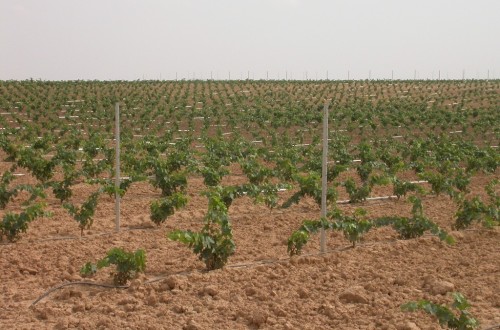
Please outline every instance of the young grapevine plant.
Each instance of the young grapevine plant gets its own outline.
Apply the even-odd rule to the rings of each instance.
[[[479,322],[472,316],[468,310],[470,305],[465,297],[460,292],[455,292],[452,294],[453,298],[453,302],[451,305],[451,310],[449,307],[441,305],[425,300],[409,302],[401,306],[402,310],[412,312],[419,310],[424,311],[432,316],[436,317],[441,326],[444,326],[450,329],[465,330],[473,330],[479,328]],[[456,309],[456,312],[452,311]]]
[[[26,232],[28,228],[29,223],[33,221],[36,217],[47,216],[51,214],[43,210],[46,204],[42,202],[38,202],[28,206],[23,211],[19,213],[15,213],[9,212],[5,214],[0,224],[0,241],[4,236],[11,242],[17,241],[20,237],[20,234]]]
[[[232,230],[229,220],[227,207],[219,194],[209,194],[209,204],[204,226],[200,232],[177,230],[173,231],[168,234],[168,238],[174,241],[178,241],[185,244],[192,249],[194,253],[198,255],[200,260],[204,261],[208,271],[223,268],[229,258],[235,251],[235,245],[232,236]]]
[[[288,240],[287,245],[287,250],[290,256],[298,255],[301,254],[302,250],[305,245],[309,240],[312,234],[316,233],[322,229],[331,229],[332,224],[325,218],[321,218],[320,220],[305,220],[302,224],[299,229],[292,233]]]
[[[301,198],[308,196],[313,198],[320,207],[321,203],[321,179],[320,175],[315,172],[312,172],[307,175],[296,175],[295,178],[299,185],[299,190],[286,201],[282,205],[283,208],[287,208],[294,204],[298,204]],[[332,202],[336,200],[337,194],[336,189],[330,186],[327,190],[327,201]]]
[[[78,223],[81,231],[81,236],[83,236],[83,230],[90,228],[93,222],[93,216],[94,216],[98,201],[98,199],[102,191],[100,189],[95,192],[91,194],[83,204],[79,207],[78,207],[71,203],[67,202],[62,205],[69,213]]]
[[[438,236],[442,240],[449,244],[453,244],[455,239],[428,218],[424,215],[421,199],[415,196],[410,196],[409,201],[413,204],[412,211],[412,217],[381,217],[374,220],[374,223],[377,227],[391,225],[399,234],[401,239],[410,239],[422,236],[424,232],[429,231],[433,234]]]
[[[496,225],[500,225],[500,196],[495,189],[498,185],[500,181],[497,179],[490,182],[485,188],[489,198],[489,203],[483,202],[480,197],[476,196],[471,199],[464,199],[459,202],[459,209],[456,214],[456,219],[454,227],[459,230],[468,228],[474,221],[481,222],[486,227],[490,228]]]
[[[14,176],[12,172],[15,168],[14,166],[14,168],[10,170],[3,173],[1,178],[0,179],[0,209],[5,209],[5,208],[11,199],[15,197],[18,193],[18,191],[17,187],[12,188],[8,187],[13,180]]]
[[[357,208],[352,216],[347,216],[342,213],[339,209],[335,209],[334,211],[330,213],[330,217],[334,219],[335,223],[334,228],[342,232],[347,240],[352,243],[352,247],[355,247],[356,243],[360,241],[364,233],[368,232],[372,228],[372,224],[366,217],[367,211],[361,208]]]
[[[375,185],[385,185],[390,182],[389,178],[383,175],[372,175],[365,181],[363,181],[361,185],[357,186],[353,178],[349,178],[342,184],[345,188],[350,198],[349,203],[355,203],[359,202],[364,201],[369,197],[372,190]]]
[[[399,199],[402,197],[406,196],[409,192],[416,192],[421,194],[425,194],[425,190],[417,183],[401,180],[394,176],[391,181],[392,181],[393,187],[393,194]]]
[[[113,248],[108,252],[106,256],[95,264],[88,262],[83,266],[80,272],[83,276],[89,276],[94,274],[99,269],[113,265],[116,265],[116,270],[113,274],[113,281],[115,285],[124,285],[131,279],[137,276],[138,273],[145,271],[146,265],[146,259],[145,250],[139,249],[134,252],[128,252],[121,248]]]
[[[364,233],[368,232],[372,228],[372,224],[366,217],[366,211],[363,209],[357,209],[352,216],[344,215],[340,209],[336,209],[329,213],[329,217],[334,220],[330,221],[326,218],[322,218],[319,220],[308,220],[304,221],[300,228],[292,234],[288,240],[288,252],[290,256],[297,255],[301,253],[304,246],[309,240],[312,234],[317,233],[320,229],[341,231],[346,239],[351,242],[354,248],[355,244],[360,241]]]
[[[182,191],[186,188],[187,184],[187,178],[185,173],[175,170],[171,170],[167,163],[161,161],[157,161],[153,166],[154,174],[154,178],[152,181],[153,186],[156,188],[160,188],[162,192],[162,196],[169,196],[177,192]]]
[[[172,196],[163,197],[151,203],[150,208],[151,213],[150,217],[153,222],[158,226],[165,221],[168,217],[173,215],[176,209],[178,210],[186,205],[188,201],[186,196],[182,193],[178,192],[171,195]]]

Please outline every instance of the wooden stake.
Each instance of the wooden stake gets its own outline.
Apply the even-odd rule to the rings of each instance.
[[[115,172],[115,216],[116,214],[115,223],[115,231],[118,232],[120,231],[120,196],[119,192],[120,184],[120,134],[119,111],[119,105],[118,101],[115,105],[115,159],[115,163],[116,167]]]
[[[321,218],[326,218],[327,212],[327,175],[328,153],[328,112],[329,102],[327,101],[324,106],[323,117],[323,142],[322,165],[322,185],[321,208]],[[325,230],[322,228],[320,232],[320,249],[321,253],[326,253],[326,237]]]

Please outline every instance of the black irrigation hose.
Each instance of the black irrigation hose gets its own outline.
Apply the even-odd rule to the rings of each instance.
[[[50,289],[43,294],[32,303],[29,307],[32,307],[44,298],[51,294],[53,292],[60,289],[68,286],[77,285],[85,285],[98,287],[107,288],[126,289],[130,287],[130,285],[120,286],[90,282],[82,281],[77,281],[75,282],[70,282],[59,285]],[[180,271],[182,272],[173,273],[155,278],[144,282],[145,285],[151,284],[162,280],[172,275],[186,275],[192,272],[188,271]]]
[[[49,295],[53,292],[65,287],[75,285],[84,285],[107,288],[113,288],[124,289],[129,288],[129,285],[125,286],[116,286],[112,285],[81,281],[76,282],[70,282],[59,285],[50,289],[43,294],[32,303],[29,307],[33,307],[35,305],[40,301]],[[228,265],[227,268],[240,268],[249,267],[257,265],[270,264],[286,262],[290,257],[286,258],[260,261],[252,263],[236,264],[232,265]],[[145,285],[151,284],[163,280],[169,276],[174,275],[187,275],[193,272],[191,271],[182,271],[161,276],[144,282]],[[305,254],[302,256],[325,255],[320,253],[312,253],[310,254]],[[343,248],[330,251],[330,253],[337,251],[345,250],[347,248]]]
[[[102,284],[90,282],[80,281],[78,282],[72,282],[64,283],[53,288],[47,291],[34,301],[29,307],[32,307],[44,298],[53,292],[64,287],[75,285],[84,285],[100,287],[106,288],[110,288],[125,289],[129,287],[128,285],[126,286],[117,286],[106,284]]]
[[[90,282],[81,281],[77,282],[70,282],[59,285],[47,291],[33,302],[29,307],[32,307],[44,298],[53,292],[64,287],[74,285],[84,285],[108,288],[126,289],[130,286],[117,286],[106,284],[102,284]],[[225,267],[234,269],[241,268],[245,268],[260,265],[283,263],[291,259],[293,257],[287,257],[285,258],[271,259],[248,263],[244,263],[229,265]],[[322,256],[341,251],[351,250],[353,246],[347,246],[345,247],[340,247],[335,249],[331,249],[325,253],[320,252],[303,254],[297,257]],[[143,284],[148,285],[162,280],[172,275],[188,275],[194,271],[179,271],[181,272],[172,273],[154,278],[143,283]],[[368,247],[387,244],[394,244],[403,240],[395,239],[397,240],[367,243],[357,243],[356,248]],[[500,329],[500,324],[499,324],[482,330],[493,330]],[[425,234],[421,238],[429,238],[436,237],[435,235]],[[477,229],[467,229],[464,231],[477,231]]]
[[[71,282],[62,284],[55,287],[49,290],[42,295],[38,298],[29,306],[30,308],[36,305],[40,301],[47,296],[53,292],[64,287],[75,285],[85,285],[99,287],[107,288],[124,289],[129,288],[129,285],[123,286],[116,286],[112,285],[89,282],[79,281],[81,282]],[[283,259],[264,261],[253,263],[237,265],[227,266],[233,268],[244,267],[253,266],[251,265],[269,264],[278,262],[282,262],[291,258],[283,258]],[[163,276],[144,282],[144,284],[151,284],[160,281],[173,274],[168,274],[170,275]],[[481,330],[495,330],[500,329],[500,324],[497,324],[483,329]],[[323,255],[326,253],[321,253],[317,254],[307,254],[307,256],[318,255]],[[182,272],[174,273],[177,275],[190,273],[190,272]],[[346,251],[346,248],[341,249]],[[340,248],[335,251],[341,250]]]
[[[106,284],[101,284],[97,283],[80,281],[81,282],[70,282],[59,285],[50,289],[34,301],[30,306],[31,307],[50,294],[55,291],[64,287],[74,285],[85,285],[108,288],[115,288],[124,289],[130,286],[117,286]],[[249,263],[244,263],[229,265],[226,266],[226,268],[245,268],[259,265],[274,264],[286,262],[293,257],[284,258],[265,260]],[[171,273],[166,275],[160,276],[150,280],[144,282],[143,284],[148,285],[153,283],[158,282],[172,275],[188,275],[194,271],[180,271],[182,272]],[[317,256],[322,256],[330,254],[335,252],[344,251],[352,249],[352,247],[350,246],[329,250],[331,251],[324,253],[315,253],[301,254],[300,257]],[[396,240],[388,242],[368,243],[361,243],[356,246],[358,247],[366,247],[396,242],[400,240]],[[427,237],[433,237],[431,234]]]

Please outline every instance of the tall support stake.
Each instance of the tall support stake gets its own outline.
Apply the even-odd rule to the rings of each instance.
[[[323,142],[322,165],[322,184],[321,207],[321,218],[326,218],[327,212],[327,170],[328,148],[328,114],[329,102],[327,101],[324,106],[323,117]],[[321,253],[326,253],[326,237],[325,230],[326,229],[322,228],[320,234],[320,249]]]
[[[115,216],[116,214],[115,223],[115,231],[118,232],[120,231],[120,196],[119,192],[120,184],[120,136],[119,107],[118,101],[115,105],[115,165],[116,166],[115,173]]]

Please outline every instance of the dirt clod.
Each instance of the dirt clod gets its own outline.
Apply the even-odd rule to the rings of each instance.
[[[268,315],[266,312],[258,310],[255,310],[251,315],[250,319],[249,320],[251,324],[256,326],[259,327],[263,326],[267,321],[268,317]]]
[[[403,323],[405,324],[397,325],[396,328],[398,330],[421,330],[420,326],[419,328],[414,322],[407,321],[409,322]]]
[[[218,290],[216,286],[210,285],[205,287],[204,287],[201,293],[204,294],[214,297],[215,296],[218,294]]]
[[[171,275],[173,276],[169,276],[165,281],[167,284],[170,290],[177,289],[181,290],[185,288],[186,286],[186,280],[176,275]]]
[[[454,290],[456,286],[452,283],[447,281],[435,281],[430,284],[429,288],[429,292],[436,295],[438,294],[443,295]]]
[[[350,288],[345,291],[339,295],[339,297],[340,301],[344,303],[357,304],[368,304],[368,300],[365,295],[364,292],[365,292],[363,288],[359,286],[355,286],[355,287]]]

